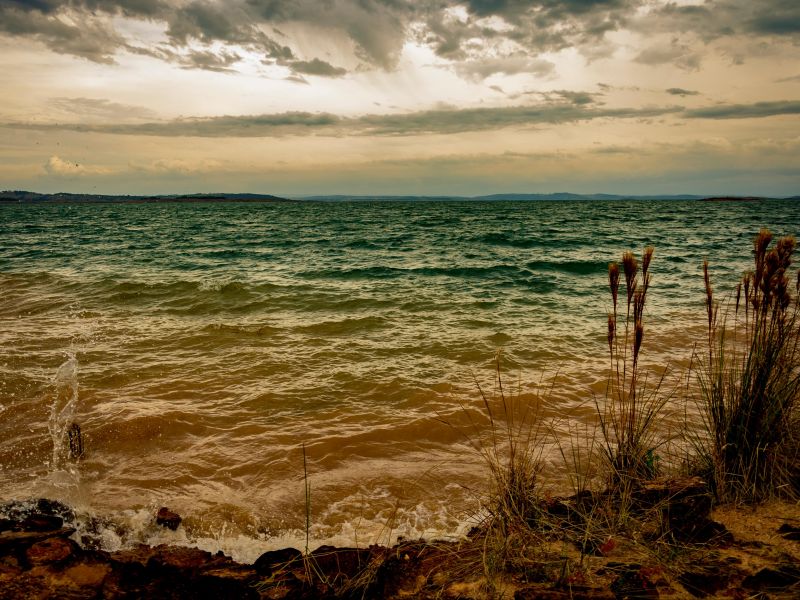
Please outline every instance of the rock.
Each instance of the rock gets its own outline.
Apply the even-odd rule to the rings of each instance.
[[[156,551],[153,547],[143,544],[139,544],[130,549],[117,551],[111,554],[111,560],[122,565],[128,565],[137,564],[144,567]]]
[[[683,542],[724,545],[732,543],[733,537],[722,524],[711,519],[712,497],[706,482],[698,477],[646,481],[633,495],[634,503],[641,509],[657,508],[661,511],[662,534],[669,534],[675,539]]]
[[[654,575],[649,568],[636,564],[631,564],[617,569],[619,574],[609,587],[617,600],[634,599],[656,599],[660,597]]]
[[[71,557],[75,552],[80,550],[79,546],[71,540],[59,537],[53,537],[35,543],[27,549],[25,555],[28,561],[32,566],[59,562],[62,562]]]
[[[58,530],[63,527],[63,520],[60,516],[40,514],[31,514],[18,524],[17,529],[24,531],[42,531],[40,532]]]
[[[12,501],[0,506],[0,512],[6,515],[7,519],[15,523],[21,522],[31,515],[50,516],[61,517],[64,521],[69,522],[73,521],[75,517],[74,511],[66,505],[58,501],[46,499],[38,499],[31,501]]]
[[[167,568],[177,570],[198,570],[202,567],[208,565],[212,560],[212,556],[209,552],[195,548],[172,546],[164,545],[160,545],[154,548],[154,553],[147,562],[146,566],[149,568]]]
[[[514,595],[514,600],[614,600],[616,597],[612,591],[606,588],[598,588],[583,586],[573,586],[566,588],[548,588],[540,585],[538,586],[528,586],[517,590]]]
[[[64,570],[64,575],[70,579],[77,587],[87,587],[96,588],[100,587],[107,575],[112,571],[109,565],[101,563],[80,563]]]
[[[257,573],[264,576],[270,576],[277,571],[286,570],[290,570],[302,564],[302,553],[298,550],[294,548],[286,548],[279,550],[266,552],[260,556],[255,562],[253,566]]]
[[[781,591],[792,586],[796,586],[800,581],[800,568],[795,564],[783,564],[776,567],[778,568],[763,568],[755,574],[744,578],[742,582],[742,587],[749,590],[764,591]]]
[[[160,507],[156,516],[156,523],[171,530],[176,530],[182,521],[182,518],[176,513],[171,511],[165,507]]]
[[[740,580],[745,573],[738,566],[742,561],[733,557],[722,560],[715,558],[709,557],[700,564],[678,576],[678,580],[691,595],[700,598],[718,593],[731,587],[731,582]]]
[[[39,541],[55,537],[65,538],[71,536],[76,530],[72,528],[63,528],[59,530],[44,532],[24,532],[8,531],[0,533],[0,549],[10,546],[15,547],[26,547]]]
[[[342,579],[353,579],[362,573],[370,562],[371,554],[369,549],[345,548],[338,548],[330,546],[322,546],[312,552],[309,557],[316,569],[324,575],[327,581],[334,584],[338,583]]]
[[[796,541],[800,541],[800,527],[794,526],[784,523],[778,528],[777,532],[781,534],[784,539]]]

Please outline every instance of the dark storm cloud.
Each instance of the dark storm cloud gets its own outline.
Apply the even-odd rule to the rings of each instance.
[[[700,94],[699,92],[685,89],[681,88],[673,87],[674,88],[669,88],[664,91],[671,95],[675,95],[683,97],[686,96],[695,96]]]
[[[249,14],[236,4],[224,5],[201,0],[184,6],[169,16],[167,34],[177,45],[185,46],[193,39],[209,44],[218,41],[241,45],[261,52],[268,57],[279,59],[292,59],[293,54],[290,48],[277,42],[255,26]]]
[[[27,12],[36,11],[46,14],[51,14],[63,9],[72,9],[92,13],[103,12],[109,14],[123,14],[129,16],[154,17],[168,11],[170,4],[161,0],[126,0],[122,1],[116,0],[0,0],[0,8],[16,8]]]
[[[506,17],[513,17],[533,10],[553,16],[576,15],[599,10],[609,10],[629,7],[635,3],[628,0],[541,0],[532,2],[527,0],[468,0],[466,4],[471,12],[483,16],[494,15]]]
[[[193,51],[183,56],[178,61],[184,69],[199,69],[220,72],[234,72],[231,66],[242,59],[237,53],[229,53],[224,51],[217,53],[206,51]]]
[[[478,39],[486,42],[507,40],[518,45],[521,50],[532,56],[544,51],[557,51],[570,47],[576,47],[589,58],[608,55],[612,50],[603,47],[606,33],[619,29],[626,21],[633,8],[643,4],[643,0],[542,0],[535,2],[516,0],[470,0],[462,4],[468,9],[470,16],[467,22],[449,20],[444,21],[444,12],[433,10],[425,14],[427,29],[423,39],[443,58],[460,59],[470,54],[470,48]],[[505,20],[506,28],[499,30],[481,25],[480,19],[492,16]],[[452,7],[457,3],[449,2]]]
[[[396,136],[450,134],[542,125],[550,125],[607,118],[612,119],[652,118],[682,111],[681,107],[633,108],[594,108],[574,102],[554,102],[540,105],[491,108],[429,110],[402,114],[375,114],[349,118],[327,113],[294,112],[248,116],[229,116],[187,119],[137,124],[115,124],[103,125],[81,124],[2,124],[3,127],[50,131],[66,130],[78,132],[173,137],[268,137],[313,135],[328,136]]]
[[[264,57],[278,61],[298,60],[288,45],[277,42],[266,32],[283,23],[294,22],[340,32],[353,40],[357,56],[369,65],[391,70],[396,64],[413,22],[426,24],[419,41],[430,44],[440,56],[459,60],[467,57],[469,40],[505,38],[519,45],[532,61],[539,51],[560,49],[576,44],[595,42],[621,23],[627,10],[642,0],[548,0],[533,2],[511,0],[458,2],[454,0],[426,0],[419,2],[395,0],[236,0],[229,2],[203,0],[181,3],[170,0],[0,0],[0,29],[8,33],[35,37],[57,52],[70,53],[100,62],[110,62],[115,52],[128,47],[108,23],[103,32],[77,25],[65,25],[58,16],[71,12],[78,15],[123,15],[165,23],[171,43],[176,47],[184,47],[194,40],[207,44],[218,42],[240,45],[263,53]],[[472,16],[469,23],[444,22],[445,10],[458,5],[466,6]],[[512,29],[503,33],[474,23],[475,19],[492,15],[507,20]],[[493,63],[479,64],[473,61],[461,73],[473,77],[490,69]],[[174,55],[161,49],[139,48],[140,52],[167,60]],[[510,63],[501,55],[494,64],[502,74]],[[82,37],[81,45],[74,41]]]
[[[636,29],[643,31],[657,31],[673,33],[693,32],[707,42],[722,37],[740,34],[754,34],[758,36],[790,36],[800,32],[800,3],[795,0],[710,0],[701,5],[680,6],[673,3],[668,3],[654,10],[645,17],[636,22]]]
[[[705,41],[735,35],[793,38],[800,30],[800,2],[793,0],[708,0],[700,5],[681,6],[670,2],[659,6],[645,0],[226,0],[0,0],[0,32],[37,39],[56,52],[80,56],[98,62],[112,62],[116,53],[136,45],[130,40],[123,40],[108,17],[121,15],[164,25],[171,48],[137,48],[140,53],[180,63],[188,45],[233,44],[261,54],[262,59],[282,64],[298,60],[297,74],[304,68],[320,71],[315,75],[336,76],[340,71],[324,73],[313,57],[297,56],[291,39],[281,39],[275,28],[288,23],[310,26],[351,39],[357,57],[369,66],[385,69],[395,68],[405,42],[411,38],[430,47],[441,57],[463,63],[458,73],[468,78],[484,78],[494,73],[509,73],[520,54],[535,66],[539,53],[575,47],[589,60],[610,55],[614,49],[607,33],[626,27],[643,34],[668,33],[678,37],[689,33]],[[656,46],[644,49],[636,59],[645,64],[674,63],[686,69],[698,69],[703,53],[681,39],[670,47]],[[450,8],[466,8],[466,18],[454,16]],[[486,16],[504,20],[501,27],[487,21]],[[651,9],[643,14],[635,10],[645,5]]]
[[[592,95],[579,92],[556,91],[547,93],[549,97],[561,97],[568,101],[552,101],[532,106],[460,109],[450,108],[399,114],[370,114],[357,117],[344,117],[329,113],[290,112],[273,114],[181,119],[159,122],[102,124],[80,123],[53,124],[31,123],[2,123],[0,127],[44,131],[69,131],[123,135],[174,137],[238,138],[296,136],[408,136],[449,134],[552,125],[602,119],[647,119],[671,115],[678,118],[697,119],[743,119],[800,114],[800,101],[757,102],[752,104],[722,105],[691,109],[681,107],[609,108],[597,104]]]
[[[160,0],[71,0],[64,3],[76,8],[81,8],[91,12],[96,12],[101,11],[110,14],[122,14],[128,16],[137,16],[153,18],[165,14],[170,10],[170,6],[168,2]]]
[[[745,22],[745,27],[750,31],[763,34],[780,36],[800,33],[800,4],[795,0],[768,0],[764,2],[752,2],[753,16]]]
[[[761,118],[773,116],[800,114],[800,101],[772,101],[770,102],[758,102],[750,104],[735,104],[721,105],[688,110],[684,114],[687,118],[721,119]]]
[[[600,94],[594,94],[586,92],[563,90],[558,90],[551,93],[556,94],[565,100],[577,105],[588,105],[597,102],[597,97]]]
[[[301,74],[335,78],[344,76],[347,72],[345,68],[336,67],[325,61],[315,58],[310,61],[292,61],[286,64],[297,74]]]
[[[698,70],[700,66],[702,57],[700,53],[687,44],[681,44],[674,40],[668,44],[658,44],[645,49],[634,58],[635,62],[647,65],[658,65],[671,63],[683,69],[690,71]]]
[[[0,32],[13,36],[32,38],[42,43],[55,53],[68,54],[84,58],[94,62],[110,64],[114,62],[114,55],[124,44],[123,38],[103,22],[96,19],[86,19],[79,26],[63,21],[39,9],[21,9],[17,2],[11,3],[7,1],[0,5]]]
[[[355,43],[357,55],[367,63],[384,68],[394,68],[406,38],[406,29],[411,18],[418,10],[413,2],[406,2],[386,0],[345,0],[341,1],[325,0],[247,0],[246,5],[249,13],[262,24],[277,25],[288,22],[307,23],[324,29],[341,31]]]
[[[0,9],[7,8],[17,8],[26,11],[36,10],[44,13],[48,13],[59,7],[63,3],[59,2],[51,2],[47,0],[0,0]]]

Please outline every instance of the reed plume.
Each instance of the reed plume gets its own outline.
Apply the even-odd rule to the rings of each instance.
[[[653,246],[644,248],[640,263],[631,251],[625,252],[622,257],[622,271],[625,283],[626,302],[624,315],[619,314],[618,299],[620,267],[615,261],[609,264],[608,275],[613,309],[608,315],[607,337],[610,361],[610,369],[604,403],[596,402],[604,444],[604,454],[608,468],[610,486],[627,488],[639,481],[655,474],[653,452],[657,446],[655,426],[659,413],[668,399],[659,393],[660,383],[653,389],[648,389],[640,377],[640,361],[645,333],[645,308],[651,280],[650,268],[654,252]]]
[[[707,434],[698,447],[705,475],[711,482],[718,499],[722,501],[758,501],[775,495],[800,496],[800,421],[797,416],[800,405],[800,323],[798,319],[797,293],[800,285],[795,284],[795,297],[790,292],[789,273],[797,241],[791,236],[781,238],[770,248],[774,236],[770,231],[763,228],[753,240],[754,270],[744,274],[736,292],[732,315],[717,325],[716,307],[713,302],[708,264],[704,262],[704,275],[708,316],[708,360],[699,373],[701,404],[704,411]]]

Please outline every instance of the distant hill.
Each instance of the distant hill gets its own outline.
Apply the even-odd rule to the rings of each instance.
[[[62,193],[46,194],[24,191],[2,191],[0,195],[0,203],[28,203],[32,204],[47,203],[124,203],[205,202],[296,202],[291,199],[270,195],[243,193],[204,193],[177,195],[103,195]]]
[[[498,194],[476,197],[477,200],[509,200],[532,201],[543,200],[550,201],[573,200],[625,200],[629,199],[652,200],[695,200],[703,198],[703,196],[697,195],[628,195],[606,194],[579,194],[560,192],[562,193],[538,194]]]
[[[325,201],[329,202],[346,201],[435,201],[439,200],[460,201],[562,201],[585,200],[621,200],[632,199],[655,200],[699,200],[705,197],[701,195],[661,195],[639,196],[607,194],[579,194],[560,192],[558,193],[534,194],[510,193],[506,194],[495,194],[479,196],[406,196],[332,195],[303,196],[299,198],[308,201]]]
[[[26,203],[30,204],[49,203],[128,203],[199,202],[299,202],[306,201],[329,202],[380,202],[483,201],[603,201],[628,200],[676,200],[729,201],[754,201],[768,199],[763,197],[741,196],[709,196],[685,194],[675,195],[629,195],[607,194],[577,194],[564,192],[535,194],[512,193],[477,196],[456,196],[376,195],[324,195],[304,196],[291,199],[272,195],[245,193],[203,193],[176,195],[105,195],[64,193],[44,194],[26,191],[1,191],[0,196],[0,203]],[[785,200],[800,200],[800,196],[791,196]]]
[[[704,201],[713,202],[747,202],[758,201],[768,199],[763,197],[745,196],[718,196],[712,197],[703,198]]]

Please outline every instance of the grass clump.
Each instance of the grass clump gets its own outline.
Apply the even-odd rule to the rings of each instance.
[[[704,265],[708,330],[708,353],[701,361],[699,376],[700,399],[707,435],[697,443],[701,468],[719,502],[756,502],[775,496],[786,496],[796,499],[800,493],[799,475],[800,441],[798,415],[800,395],[800,360],[798,308],[799,272],[794,285],[790,285],[790,268],[797,241],[791,236],[780,238],[770,247],[774,236],[763,228],[754,240],[754,270],[744,274],[720,321],[719,305],[714,296],[707,260]]]
[[[461,405],[461,412],[467,421],[466,426],[455,427],[486,464],[489,478],[489,489],[484,501],[481,519],[469,546],[478,553],[463,558],[470,563],[479,562],[488,588],[494,590],[497,575],[518,570],[531,559],[531,550],[539,546],[534,540],[538,537],[542,512],[542,493],[540,487],[540,475],[543,463],[542,456],[547,429],[541,418],[541,398],[538,393],[532,398],[523,396],[519,391],[511,392],[505,387],[501,371],[501,353],[497,352],[494,364],[494,390],[489,392],[476,380],[476,384],[480,397],[480,409]],[[445,418],[442,423],[454,428]]]
[[[645,308],[651,281],[650,266],[654,251],[653,247],[646,247],[639,262],[632,252],[624,252],[622,259],[622,282],[619,263],[614,262],[609,265],[609,285],[613,309],[608,315],[607,337],[610,365],[604,402],[596,404],[602,436],[602,450],[609,476],[609,487],[623,494],[641,481],[655,477],[657,469],[656,450],[660,444],[656,430],[657,421],[669,397],[660,392],[663,377],[654,385],[648,385],[647,373],[641,366],[640,360],[645,332]]]
[[[542,432],[538,406],[530,402],[521,403],[513,394],[508,394],[503,386],[501,374],[500,353],[495,357],[495,373],[496,395],[489,397],[478,383],[478,387],[489,422],[489,441],[483,440],[476,447],[486,463],[490,474],[491,485],[490,514],[497,523],[509,524],[516,523],[532,523],[536,518],[539,501],[538,477],[541,470]]]

